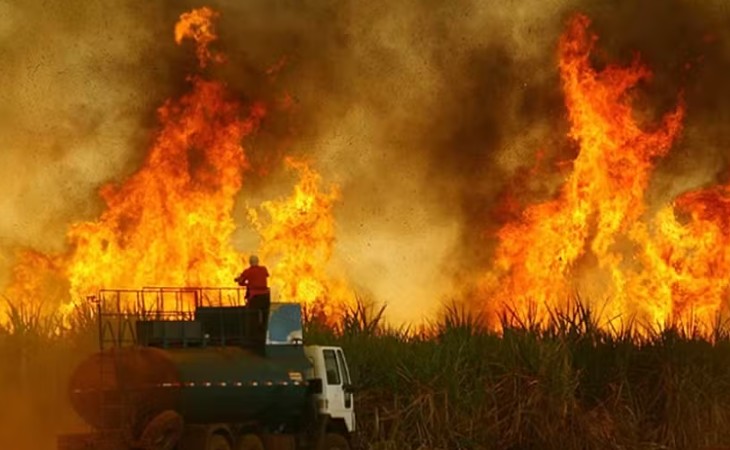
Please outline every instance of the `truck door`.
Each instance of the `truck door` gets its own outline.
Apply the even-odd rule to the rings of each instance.
[[[328,405],[327,409],[332,418],[343,418],[347,423],[349,428],[347,409],[345,405],[345,393],[343,388],[344,380],[340,364],[335,349],[323,349],[323,355],[325,364],[326,378],[326,394]]]
[[[343,393],[344,397],[343,408],[343,415],[350,431],[355,431],[355,417],[353,405],[354,402],[353,397],[353,392],[350,388],[352,387],[352,382],[350,377],[349,370],[344,354],[341,349],[337,349],[337,357],[338,363],[343,380]]]
[[[326,374],[326,388],[328,404],[328,411],[333,418],[340,418],[344,420],[347,425],[349,431],[353,431],[355,426],[353,407],[353,394],[350,392],[346,392],[345,386],[349,386],[351,382],[349,373],[343,353],[340,349],[325,349],[323,352]]]

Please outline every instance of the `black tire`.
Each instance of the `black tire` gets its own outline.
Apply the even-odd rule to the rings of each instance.
[[[140,437],[140,443],[145,450],[173,450],[179,441],[182,435],[184,425],[182,417],[176,411],[168,410],[159,414],[147,423]]]
[[[351,448],[349,442],[345,437],[340,434],[334,433],[327,433],[324,438],[322,450],[350,450]]]
[[[254,434],[244,434],[239,437],[236,448],[238,450],[265,450],[264,445],[260,437]]]
[[[215,434],[210,436],[207,443],[206,450],[232,450],[231,444],[228,439],[224,436],[220,434]]]

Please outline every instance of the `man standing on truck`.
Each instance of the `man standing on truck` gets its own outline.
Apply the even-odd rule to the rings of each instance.
[[[246,286],[246,300],[250,300],[252,297],[264,294],[269,294],[269,289],[267,284],[267,280],[269,274],[265,266],[260,266],[258,257],[255,255],[251,255],[249,259],[250,266],[246,269],[234,280],[241,286]]]
[[[264,345],[266,340],[266,321],[268,316],[270,305],[270,295],[267,280],[269,274],[265,266],[260,266],[258,257],[252,254],[249,259],[250,266],[241,273],[235,280],[241,286],[246,286],[246,292],[245,296],[247,307],[254,311],[258,311],[258,323],[254,326],[253,333],[256,337],[256,341],[261,345]]]

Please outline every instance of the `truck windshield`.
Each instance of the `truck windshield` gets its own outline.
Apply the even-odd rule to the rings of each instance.
[[[334,350],[324,350],[325,370],[326,370],[327,384],[330,385],[337,385],[341,384],[341,379],[336,356]]]

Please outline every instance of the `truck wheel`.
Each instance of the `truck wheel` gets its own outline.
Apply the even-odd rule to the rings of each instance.
[[[345,437],[340,434],[334,433],[327,433],[324,438],[323,446],[323,450],[350,450],[350,446],[348,441]]]
[[[237,450],[266,450],[262,441],[257,435],[253,434],[244,434],[239,438],[237,446]]]
[[[184,426],[182,417],[177,412],[170,410],[166,410],[153,418],[145,427],[140,438],[140,443],[145,450],[172,450],[181,438]]]
[[[209,438],[208,443],[205,450],[232,450],[231,445],[226,437],[219,434],[214,434]]]

